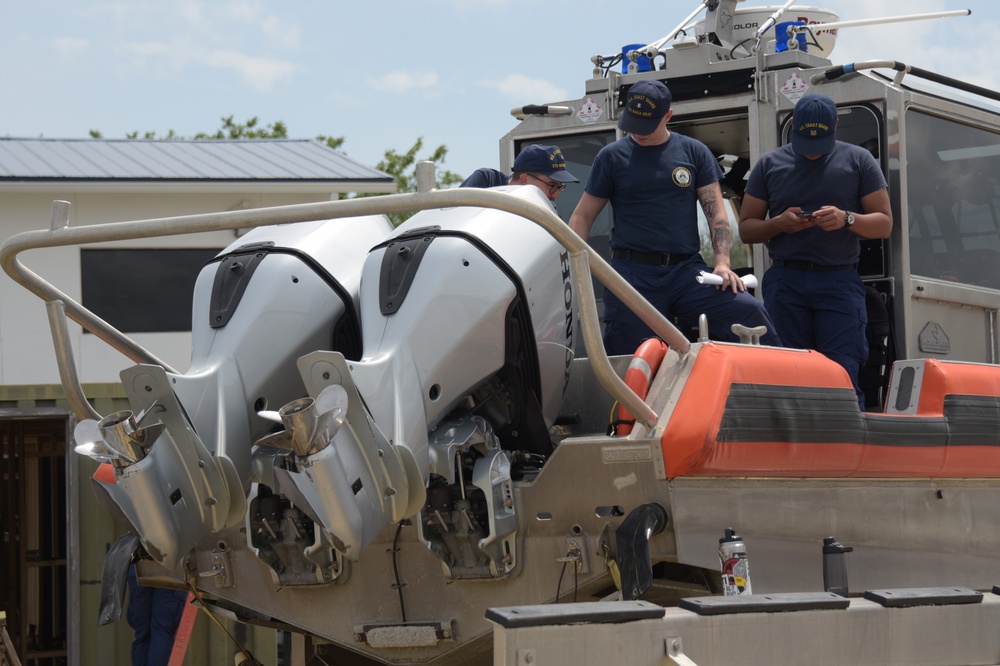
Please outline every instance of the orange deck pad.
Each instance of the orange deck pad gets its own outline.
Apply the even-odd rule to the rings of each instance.
[[[918,405],[918,415],[943,415],[944,395],[957,395],[1000,396],[1000,366],[983,364],[948,362],[931,359],[926,359],[923,370],[922,387]]]
[[[842,367],[817,352],[742,345],[705,344],[700,350],[661,439],[667,478],[689,475],[830,478],[857,477],[921,478],[952,477],[1000,478],[1000,418],[988,409],[963,420],[945,414],[945,396],[1000,396],[1000,366],[927,361],[916,415],[861,413],[849,378]]]

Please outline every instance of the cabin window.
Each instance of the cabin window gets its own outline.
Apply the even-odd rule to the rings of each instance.
[[[567,223],[581,197],[593,163],[599,150],[615,140],[615,131],[603,131],[594,133],[553,137],[522,139],[516,144],[516,154],[526,146],[535,143],[558,146],[565,157],[568,171],[580,179],[580,183],[569,183],[556,203],[557,213]],[[594,222],[588,242],[605,260],[610,260],[609,240],[611,221],[611,208],[607,205]]]
[[[219,253],[218,249],[81,249],[82,305],[123,333],[172,332],[191,332],[193,293],[195,282],[201,269]]]
[[[1000,290],[1000,156],[1000,134],[980,128],[911,109],[905,115],[909,254],[911,273],[916,275]]]

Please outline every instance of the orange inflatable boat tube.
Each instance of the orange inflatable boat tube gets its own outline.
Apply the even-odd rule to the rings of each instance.
[[[919,382],[904,388],[917,393],[916,413],[869,413],[860,411],[850,379],[842,367],[817,352],[744,345],[706,344],[700,349],[660,441],[668,479],[679,476],[841,477],[949,477],[1000,478],[1000,366],[925,360],[920,362]]]

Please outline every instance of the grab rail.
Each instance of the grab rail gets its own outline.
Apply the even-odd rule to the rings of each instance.
[[[613,369],[603,348],[591,273],[611,291],[677,353],[686,354],[691,345],[680,331],[650,304],[551,210],[503,192],[472,188],[457,188],[333,201],[72,227],[68,226],[69,202],[53,201],[51,229],[22,232],[7,239],[0,248],[0,264],[9,276],[48,304],[61,302],[66,316],[136,363],[151,363],[175,373],[166,363],[22,264],[17,255],[28,250],[103,242],[252,228],[259,226],[453,207],[484,207],[516,214],[541,226],[570,253],[575,291],[580,297],[580,317],[586,351],[599,382],[642,423],[651,428],[655,426],[658,415],[626,385]],[[61,367],[72,362],[72,354],[66,348],[65,336],[53,327],[61,378],[75,381],[75,369]],[[82,407],[77,399],[74,409],[81,418],[92,418],[92,411],[80,415]]]

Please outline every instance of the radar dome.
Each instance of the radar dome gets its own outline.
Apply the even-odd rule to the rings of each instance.
[[[807,6],[792,6],[777,19],[777,23],[800,21],[812,27],[812,31],[815,41],[807,35],[807,52],[828,59],[835,45],[837,34],[836,29],[823,31],[820,24],[838,22],[840,16],[831,9]],[[758,28],[766,22],[769,17],[781,8],[781,6],[739,7],[734,13],[733,44],[739,44],[747,40],[752,40]],[[766,52],[771,53],[775,52],[775,31],[772,26],[761,38]],[[704,20],[697,22],[695,29],[696,34],[702,34],[704,30]]]

